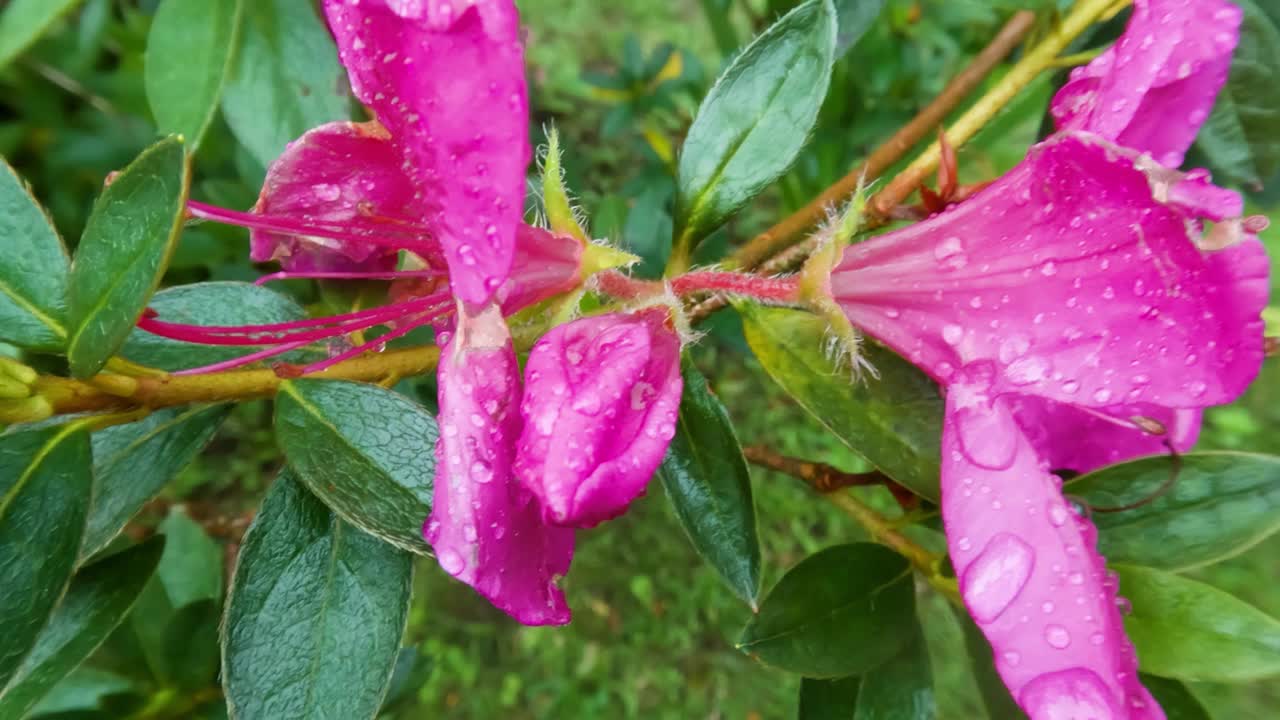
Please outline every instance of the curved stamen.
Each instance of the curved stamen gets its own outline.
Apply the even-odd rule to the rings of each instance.
[[[394,280],[404,278],[431,278],[444,276],[445,272],[434,270],[397,270],[385,272],[318,272],[280,271],[262,276],[254,281],[254,285],[262,285],[273,281],[291,279],[335,279]]]
[[[386,230],[377,234],[362,232],[349,226],[316,222],[301,222],[284,217],[237,211],[188,200],[187,211],[195,218],[253,229],[290,235],[308,236],[375,245],[396,249],[405,249],[428,257],[438,251],[427,229],[404,223],[405,230],[397,230],[391,222]]]
[[[179,376],[202,374],[232,369],[253,363],[263,359],[275,356],[304,347],[312,342],[308,340],[276,346],[243,356],[220,362],[194,368],[173,372],[172,375]]]
[[[395,339],[402,337],[448,312],[437,309],[434,313],[428,312],[406,321],[399,327],[373,340],[366,342],[328,359],[305,366],[302,370],[303,375],[319,372],[343,361],[370,351],[380,351],[385,344]]]

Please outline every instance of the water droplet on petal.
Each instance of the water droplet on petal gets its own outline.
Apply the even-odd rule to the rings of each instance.
[[[1044,632],[1045,641],[1052,647],[1058,649],[1066,649],[1071,643],[1070,634],[1066,628],[1060,625],[1054,624],[1050,624],[1045,627]]]
[[[951,345],[956,345],[962,341],[964,334],[964,330],[961,326],[953,324],[948,324],[942,328],[942,336],[945,342]]]
[[[1087,668],[1075,667],[1038,676],[1026,684],[1018,695],[1019,704],[1028,712],[1031,720],[1118,720],[1125,717],[1112,698],[1110,690],[1097,674]]]
[[[1033,549],[1023,540],[1009,533],[1000,533],[993,537],[963,573],[961,586],[972,615],[980,623],[991,623],[1004,612],[1027,584],[1034,566],[1035,556]]]
[[[447,548],[437,552],[437,559],[442,569],[447,573],[451,575],[456,576],[462,572],[465,568],[465,561],[456,551]]]

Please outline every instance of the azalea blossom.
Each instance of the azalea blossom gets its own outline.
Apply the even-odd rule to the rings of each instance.
[[[851,323],[915,362],[943,386],[947,398],[942,448],[942,508],[950,553],[965,604],[995,650],[997,669],[1020,705],[1035,720],[1164,718],[1159,706],[1138,680],[1136,655],[1123,630],[1116,583],[1096,549],[1096,529],[1068,504],[1054,470],[1086,471],[1125,458],[1187,448],[1196,440],[1201,408],[1234,400],[1257,374],[1263,357],[1262,311],[1268,295],[1268,260],[1255,235],[1263,223],[1241,217],[1240,196],[1213,186],[1203,170],[1184,174],[1176,169],[1226,77],[1241,15],[1230,3],[1138,0],[1126,33],[1114,47],[1074,74],[1052,105],[1063,131],[1032,148],[1026,160],[971,199],[927,220],[848,248],[830,277],[830,292]]]

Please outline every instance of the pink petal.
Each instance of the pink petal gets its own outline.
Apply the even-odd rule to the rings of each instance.
[[[377,272],[394,270],[398,257],[394,247],[360,241],[361,236],[405,236],[406,245],[421,253],[421,245],[435,246],[420,228],[422,212],[416,189],[404,172],[401,154],[378,123],[337,122],[317,127],[293,142],[269,169],[254,212],[264,216],[297,219],[309,224],[342,228],[352,236],[349,240],[286,234],[260,229],[251,231],[253,261],[278,260],[288,272]]]
[[[853,323],[888,344],[945,384],[959,368],[982,359],[996,363],[998,392],[1014,392],[1100,409],[1138,404],[1191,409],[1230,401],[1255,377],[1263,357],[1261,313],[1268,293],[1268,263],[1262,245],[1249,236],[1225,250],[1209,253],[1197,248],[1199,219],[1185,215],[1183,207],[1162,203],[1152,192],[1168,184],[1139,169],[1133,156],[1093,136],[1067,133],[1034,147],[1029,158],[974,198],[928,220],[850,247],[831,277],[833,294]]]
[[[995,376],[990,361],[959,371],[958,384],[948,389],[943,439],[942,508],[951,557],[967,608],[993,647],[998,672],[1031,720],[1161,720],[1165,717],[1152,697],[1138,681],[1136,656],[1124,633],[1115,584],[1096,548],[1096,531],[1089,521],[1075,514],[1066,504],[1058,480],[1025,437],[1005,402],[992,400],[985,381]]]
[[[1129,24],[1117,43],[1089,64],[1072,71],[1070,80],[1055,97],[1051,108],[1059,128],[1096,133],[1123,146],[1150,154],[1169,168],[1179,166],[1227,78],[1233,51],[1238,41],[1242,10],[1225,0],[1136,0]]]
[[[464,317],[453,340],[443,348],[438,372],[440,437],[436,447],[437,465],[432,512],[423,533],[445,571],[474,588],[496,606],[525,625],[555,625],[570,622],[570,611],[557,581],[568,571],[573,552],[573,531],[546,525],[536,498],[516,481],[510,470],[519,428],[520,377],[510,335],[496,307],[491,306],[476,317]]]
[[[474,306],[485,303],[506,279],[511,265],[516,228],[522,218],[526,170],[531,154],[528,138],[528,105],[517,11],[512,0],[325,0],[324,8],[357,97],[370,106],[407,154],[406,162],[417,188],[436,206],[436,226],[446,253],[455,294]]]
[[[613,314],[585,318],[554,328],[535,344],[526,366],[527,390],[520,410],[525,422],[514,467],[517,476],[541,501],[547,522],[574,527],[590,527],[624,513],[629,503],[642,494],[665,453],[674,431],[682,387],[679,365],[680,340],[668,324],[667,310],[654,308],[631,315]]]
[[[514,255],[511,275],[496,295],[506,316],[548,299],[575,290],[582,282],[581,262],[583,251],[582,243],[570,236],[523,224],[516,228]]]

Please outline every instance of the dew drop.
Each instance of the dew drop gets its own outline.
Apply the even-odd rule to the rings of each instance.
[[[1060,625],[1054,624],[1050,624],[1045,627],[1044,632],[1045,641],[1052,647],[1058,649],[1066,649],[1071,643],[1070,634],[1066,628]]]
[[[1087,668],[1075,667],[1038,676],[1024,686],[1018,696],[1019,702],[1033,720],[1116,720],[1125,716],[1111,699],[1111,693],[1107,686],[1097,674]]]
[[[945,342],[951,345],[955,345],[961,342],[965,333],[961,326],[953,324],[948,324],[942,328],[942,336]]]
[[[1000,533],[993,537],[963,573],[962,586],[967,603],[973,616],[978,622],[987,623],[994,621],[1004,612],[1027,584],[1034,566],[1035,555],[1031,546],[1021,539],[1009,533]]]
[[[437,559],[442,569],[447,573],[451,575],[456,576],[462,572],[465,568],[465,562],[461,556],[456,551],[447,548],[437,552]]]

